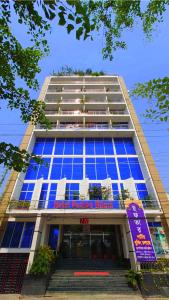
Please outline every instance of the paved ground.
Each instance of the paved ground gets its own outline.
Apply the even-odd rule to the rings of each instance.
[[[141,296],[137,295],[122,295],[116,294],[118,295],[104,294],[106,293],[98,294],[91,294],[93,293],[82,295],[83,294],[73,293],[58,293],[53,296],[43,297],[35,297],[33,296],[25,297],[18,295],[8,295],[0,294],[0,300],[91,300],[92,297],[92,300],[143,300],[143,298]],[[169,298],[148,298],[145,300],[168,300]]]

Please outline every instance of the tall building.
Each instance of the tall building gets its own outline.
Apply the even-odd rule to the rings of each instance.
[[[130,198],[141,199],[149,226],[157,257],[169,256],[168,244],[169,208],[167,197],[157,171],[140,125],[122,78],[115,76],[51,76],[46,79],[38,99],[46,103],[46,115],[52,123],[52,128],[47,131],[41,126],[29,125],[20,147],[43,158],[43,164],[39,165],[32,159],[26,173],[12,173],[6,188],[1,206],[0,256],[1,272],[10,272],[11,268],[21,270],[20,274],[28,272],[33,261],[36,250],[42,245],[48,245],[64,258],[81,258],[117,261],[121,259],[128,260],[134,270],[138,264],[135,255],[124,204],[124,194],[126,189],[129,193]]]

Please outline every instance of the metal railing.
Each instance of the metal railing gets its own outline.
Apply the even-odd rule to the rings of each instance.
[[[78,129],[104,129],[111,130],[118,129],[116,130],[127,129],[132,129],[128,127],[128,124],[113,124],[112,126],[108,124],[88,124],[86,123],[85,125],[76,123],[78,124],[68,124],[52,125],[50,129],[47,131],[54,129],[58,130],[67,129],[75,130]],[[36,125],[35,129],[42,129],[47,130],[42,126],[44,125]]]

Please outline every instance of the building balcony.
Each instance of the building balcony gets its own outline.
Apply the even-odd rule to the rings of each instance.
[[[96,210],[117,210],[115,211],[122,210],[126,211],[125,210],[124,200],[119,199],[109,200],[101,200],[97,199],[91,200],[88,199],[84,200],[77,199],[71,200],[67,199],[69,200],[50,200],[46,201],[46,200],[29,201],[11,200],[8,207],[7,211],[10,212],[22,212],[22,213],[26,212],[41,211],[46,210],[48,211],[53,210],[51,211],[58,210],[73,210],[74,212],[78,212],[78,210],[85,210],[89,211]],[[143,206],[146,211],[158,211],[161,209],[160,208],[156,200],[142,200]]]

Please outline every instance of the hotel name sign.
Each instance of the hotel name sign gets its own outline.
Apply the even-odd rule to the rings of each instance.
[[[54,203],[51,208],[58,209],[113,209],[115,208],[114,205],[113,201],[107,200],[66,200],[68,201],[62,200],[55,200]]]

